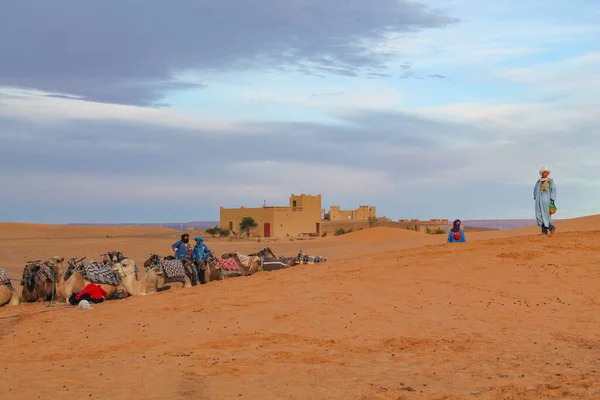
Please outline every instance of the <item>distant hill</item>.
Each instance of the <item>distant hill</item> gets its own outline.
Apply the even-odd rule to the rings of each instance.
[[[189,228],[200,229],[204,229],[215,226],[215,225],[219,225],[219,221],[192,221],[190,222],[180,222],[158,223],[121,223],[113,224],[91,223],[71,223],[66,225],[71,226],[128,226],[151,227],[162,227],[177,230],[185,230]]]
[[[467,227],[475,227],[493,229],[499,229],[503,230],[510,229],[532,226],[536,225],[536,219],[508,219],[506,220],[463,220],[462,224]]]

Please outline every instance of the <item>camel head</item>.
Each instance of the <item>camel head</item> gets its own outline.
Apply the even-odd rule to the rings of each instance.
[[[144,268],[147,269],[153,266],[154,265],[160,265],[161,257],[157,254],[151,254],[150,258],[147,259],[144,263]]]
[[[113,271],[121,276],[122,279],[130,275],[135,274],[136,280],[139,280],[138,273],[138,269],[134,261],[130,259],[124,259],[117,263],[112,263],[111,267]]]
[[[272,257],[272,258],[276,258],[276,256],[273,251],[272,251],[270,247],[266,247],[261,251],[263,256]]]
[[[126,259],[127,259],[122,252],[118,251],[110,251],[102,255],[105,257],[105,263],[118,263]]]
[[[23,271],[21,283],[22,286],[26,286],[30,288],[30,289],[34,287],[35,283],[34,278],[35,273],[38,271],[41,260],[35,260],[33,261],[27,261],[26,265]]]
[[[210,269],[206,263],[202,261],[201,260],[198,264],[198,276],[200,283],[201,284],[205,284],[209,282],[210,280]]]
[[[58,276],[63,274],[64,270],[63,265],[64,261],[64,257],[56,256],[54,256],[45,262],[44,264],[48,265],[53,271],[55,276]]]

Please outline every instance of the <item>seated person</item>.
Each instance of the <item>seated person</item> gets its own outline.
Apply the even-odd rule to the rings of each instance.
[[[453,223],[453,227],[449,232],[447,242],[450,243],[462,242],[466,242],[466,239],[464,233],[461,229],[461,221],[457,218]]]
[[[192,252],[192,257],[197,265],[201,261],[205,263],[207,262],[208,255],[211,253],[207,246],[204,243],[202,238],[198,236],[198,237],[195,238],[196,244]]]
[[[172,249],[175,253],[175,258],[179,259],[180,260],[184,258],[188,253],[187,249],[188,247],[189,238],[189,234],[182,234],[181,236],[181,240],[180,240],[176,242],[172,245]]]

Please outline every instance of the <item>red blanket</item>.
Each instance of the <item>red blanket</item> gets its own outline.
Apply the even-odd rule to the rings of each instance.
[[[99,285],[90,283],[80,292],[76,295],[75,300],[79,301],[82,296],[86,294],[87,294],[93,299],[99,300],[99,299],[108,297],[107,296],[107,292]]]
[[[223,259],[221,258],[217,258],[217,259],[222,266],[224,270],[229,271],[239,271],[239,267],[236,262],[234,258]]]

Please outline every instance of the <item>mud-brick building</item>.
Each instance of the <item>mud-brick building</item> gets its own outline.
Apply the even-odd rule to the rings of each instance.
[[[302,194],[298,195],[292,194],[289,199],[289,206],[264,206],[256,208],[247,208],[243,206],[239,208],[228,208],[220,207],[220,226],[240,235],[239,226],[243,218],[252,217],[258,225],[250,231],[250,235],[256,237],[284,237],[289,236],[294,237],[302,235],[321,235],[321,217],[323,211],[321,207],[321,194],[316,195]]]
[[[330,206],[329,214],[328,212],[325,216],[325,219],[331,221],[368,221],[370,217],[376,217],[376,210],[375,206],[364,205],[360,205],[357,209],[351,210],[341,210],[340,206]]]

